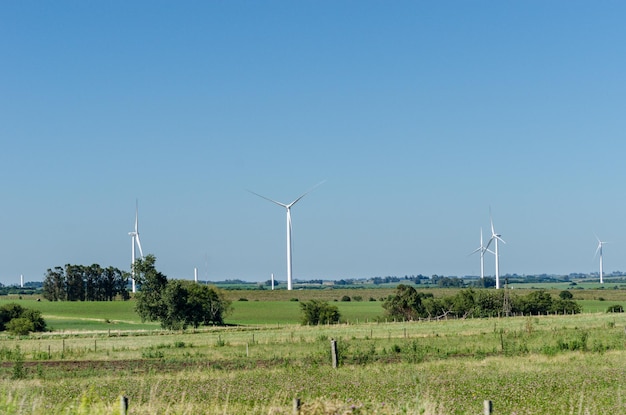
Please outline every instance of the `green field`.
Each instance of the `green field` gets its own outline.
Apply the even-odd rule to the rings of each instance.
[[[342,311],[343,324],[310,327],[299,325],[299,303],[320,291],[277,294],[245,292],[246,301],[239,301],[244,292],[230,293],[234,309],[225,326],[173,332],[160,330],[158,324],[141,322],[133,310],[134,302],[86,303],[53,303],[28,299],[17,300],[23,306],[40,309],[54,331],[17,338],[4,333],[0,337],[0,414],[118,414],[121,394],[130,398],[129,414],[292,414],[292,399],[302,399],[301,414],[480,414],[485,399],[493,400],[495,414],[626,414],[626,401],[621,397],[626,385],[626,316],[604,312],[610,304],[626,304],[626,297],[618,290],[610,297],[602,290],[575,293],[586,312],[571,316],[544,316],[416,322],[378,322],[383,315],[382,302],[366,300],[385,296],[375,290],[351,291],[366,301],[336,301],[344,295],[326,291],[322,294]],[[341,365],[333,370],[330,359],[330,339],[336,339]]]

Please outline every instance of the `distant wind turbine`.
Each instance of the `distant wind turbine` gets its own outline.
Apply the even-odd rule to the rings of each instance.
[[[597,241],[598,239],[598,244],[594,257],[598,255],[599,253],[599,269],[600,275],[599,273],[600,279],[600,284],[603,284],[603,245],[607,243],[608,242],[602,241],[596,236]]]
[[[277,205],[284,207],[286,209],[287,243],[287,289],[292,291],[292,254],[291,233],[292,229],[291,220],[291,208],[306,195],[324,182],[322,181],[303,194],[301,195],[290,203],[286,204],[279,202],[249,190],[249,192],[258,196]]]
[[[136,258],[136,247],[138,247],[141,258],[143,259],[143,254],[139,236],[138,227],[138,202],[136,202],[136,215],[134,227],[134,231],[128,233],[131,237],[131,272],[132,292],[135,293],[136,291],[135,273],[134,269],[134,265]]]
[[[502,243],[506,243],[501,237],[501,235],[496,233],[495,230],[491,214],[490,210],[490,219],[491,229],[492,235],[486,247],[487,250],[493,240],[495,245],[494,251],[495,259],[495,269],[496,285],[496,289],[500,289],[499,274],[499,258],[498,241],[501,241]]]
[[[481,226],[480,233],[480,246],[469,255],[471,255],[478,252],[480,253],[480,276],[481,280],[484,279],[484,253],[488,251],[489,252],[493,253],[492,251],[488,250],[486,246],[483,245],[483,233],[482,228]]]

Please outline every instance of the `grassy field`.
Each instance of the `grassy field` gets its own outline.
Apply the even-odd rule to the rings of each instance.
[[[226,326],[174,332],[160,330],[157,324],[142,323],[133,310],[134,302],[88,303],[52,303],[30,299],[16,300],[25,306],[40,309],[55,331],[18,338],[5,334],[0,334],[0,414],[119,414],[119,397],[125,394],[130,400],[129,414],[292,414],[292,399],[301,398],[301,414],[482,414],[483,399],[494,401],[494,414],[626,414],[626,401],[621,397],[626,386],[626,316],[593,311],[596,307],[603,311],[613,303],[626,304],[626,296],[618,290],[602,290],[574,296],[587,312],[572,316],[544,316],[392,323],[374,321],[383,314],[382,302],[368,300],[386,296],[377,291],[355,290],[341,294],[324,292],[325,298],[338,306],[345,320],[341,325],[307,327],[299,325],[299,302],[312,297],[310,292],[271,292],[229,292],[235,309]],[[330,339],[336,339],[341,366],[333,370],[330,359]],[[338,301],[343,295],[360,296],[364,301]]]

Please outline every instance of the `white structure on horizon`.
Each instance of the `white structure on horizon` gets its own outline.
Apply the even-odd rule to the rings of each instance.
[[[594,257],[598,255],[599,252],[599,270],[600,284],[603,284],[603,245],[607,243],[608,242],[602,241],[596,236],[597,241],[598,239],[598,244]]]
[[[21,274],[20,277],[20,287],[23,288],[24,286],[24,281],[23,274]]]
[[[506,243],[501,237],[501,235],[496,233],[491,215],[491,210],[490,212],[490,219],[491,229],[492,235],[486,247],[488,249],[492,241],[494,241],[495,247],[493,252],[495,257],[495,271],[496,285],[496,289],[500,289],[499,272],[499,257],[498,242]]]
[[[274,275],[272,272],[271,277],[271,290],[274,290]]]
[[[320,182],[312,188],[288,204],[285,204],[266,197],[254,192],[248,191],[262,198],[286,209],[287,242],[287,290],[292,290],[292,255],[291,232],[292,228],[291,221],[291,207],[293,206],[306,195],[324,182]]]
[[[483,231],[481,226],[480,233],[480,246],[469,255],[471,255],[478,252],[480,253],[480,278],[484,280],[484,254],[485,252],[489,252],[493,253],[492,251],[488,250],[486,246],[483,245]]]
[[[134,265],[136,258],[136,247],[138,247],[140,256],[143,260],[143,254],[139,236],[138,227],[138,202],[136,202],[136,214],[134,227],[134,231],[128,232],[131,237],[131,272],[132,292],[135,293],[136,291],[136,285],[135,276]]]
[[[194,279],[195,283],[198,283],[198,271],[197,267],[194,267]]]

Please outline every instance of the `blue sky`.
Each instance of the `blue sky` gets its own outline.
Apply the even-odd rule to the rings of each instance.
[[[293,277],[331,279],[414,274],[479,275],[479,257],[467,255],[478,247],[480,227],[489,234],[489,209],[506,245],[501,245],[501,274],[597,272],[596,235],[609,242],[604,249],[605,271],[626,270],[624,167],[626,120],[626,6],[623,2],[369,1],[191,1],[23,2],[0,4],[0,196],[0,283],[18,283],[22,273],[27,281],[42,280],[46,269],[68,263],[129,268],[135,201],[139,200],[139,229],[144,250],[157,256],[157,267],[171,278],[192,278],[196,266],[202,279],[238,278],[255,281],[286,278],[285,210],[249,193],[247,189],[288,203],[322,180],[327,180],[293,207]],[[486,257],[486,274],[494,274],[493,256]]]

